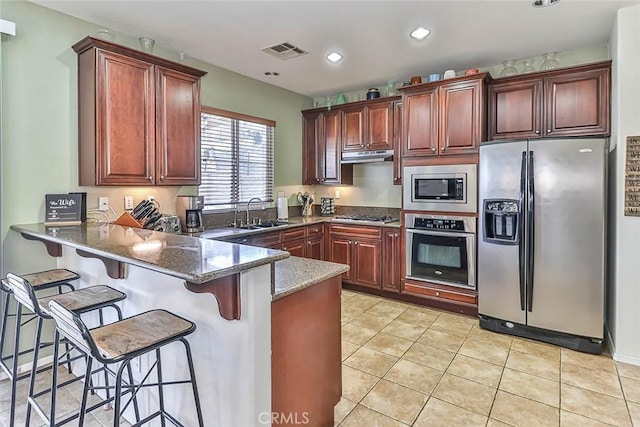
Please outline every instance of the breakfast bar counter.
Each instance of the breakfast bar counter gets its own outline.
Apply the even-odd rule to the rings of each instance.
[[[295,316],[310,318],[307,312],[288,311],[303,304],[312,306],[320,295],[333,308],[330,322],[323,311],[318,311],[314,321],[319,327],[317,336],[340,343],[340,276],[349,266],[289,256],[288,252],[206,239],[124,227],[112,224],[89,224],[50,227],[43,224],[11,225],[11,230],[32,242],[27,245],[45,245],[49,255],[55,257],[57,266],[77,272],[81,277],[75,286],[81,288],[98,284],[108,285],[127,294],[122,304],[123,315],[130,316],[152,309],[164,309],[195,322],[197,330],[190,336],[205,425],[244,426],[270,425],[272,420],[272,402],[280,411],[291,410],[290,397],[276,401],[280,392],[271,387],[280,384],[272,375],[272,366],[307,372],[303,360],[286,360],[290,354],[289,325],[303,324]],[[166,398],[168,412],[179,413],[187,425],[196,425],[195,415],[180,409],[193,407],[192,394],[181,385]],[[319,366],[331,366],[336,377],[337,388],[316,391],[316,395],[330,393],[332,403],[339,399],[340,383],[340,353],[333,350],[326,360],[318,359]],[[162,356],[175,361],[168,376],[176,380],[188,373],[180,347],[168,347]],[[146,389],[140,399],[142,411],[154,408],[157,397],[154,390]],[[143,356],[133,377],[144,374],[154,359]],[[297,406],[295,410],[302,411],[311,419],[315,419],[314,408]],[[90,316],[86,318],[90,326],[98,320]],[[73,366],[79,373],[84,366]],[[323,413],[329,413],[329,407],[323,407]],[[125,417],[132,419],[131,413],[125,413]],[[317,345],[316,339],[307,345]]]

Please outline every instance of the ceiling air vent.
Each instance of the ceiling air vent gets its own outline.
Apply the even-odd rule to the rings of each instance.
[[[279,44],[268,47],[262,49],[262,51],[266,53],[274,56],[282,60],[286,60],[301,56],[307,54],[308,52],[303,50],[298,47],[291,44],[287,42],[284,42]]]

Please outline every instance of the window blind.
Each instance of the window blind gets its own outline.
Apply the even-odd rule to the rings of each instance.
[[[199,188],[199,194],[204,196],[205,205],[211,208],[229,208],[240,203],[245,203],[255,196],[265,201],[272,201],[274,197],[274,177],[273,168],[274,134],[275,122],[207,107],[203,107],[201,115],[201,184]]]

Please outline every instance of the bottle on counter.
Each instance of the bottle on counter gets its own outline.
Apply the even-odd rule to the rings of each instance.
[[[276,203],[277,209],[277,219],[280,221],[288,221],[288,201],[286,197],[284,192],[278,192],[278,195]]]

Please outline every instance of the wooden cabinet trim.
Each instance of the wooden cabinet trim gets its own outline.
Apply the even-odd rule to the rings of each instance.
[[[364,237],[381,239],[381,229],[382,228],[378,227],[357,226],[338,224],[330,224],[330,234],[341,234],[350,236],[354,238]]]

